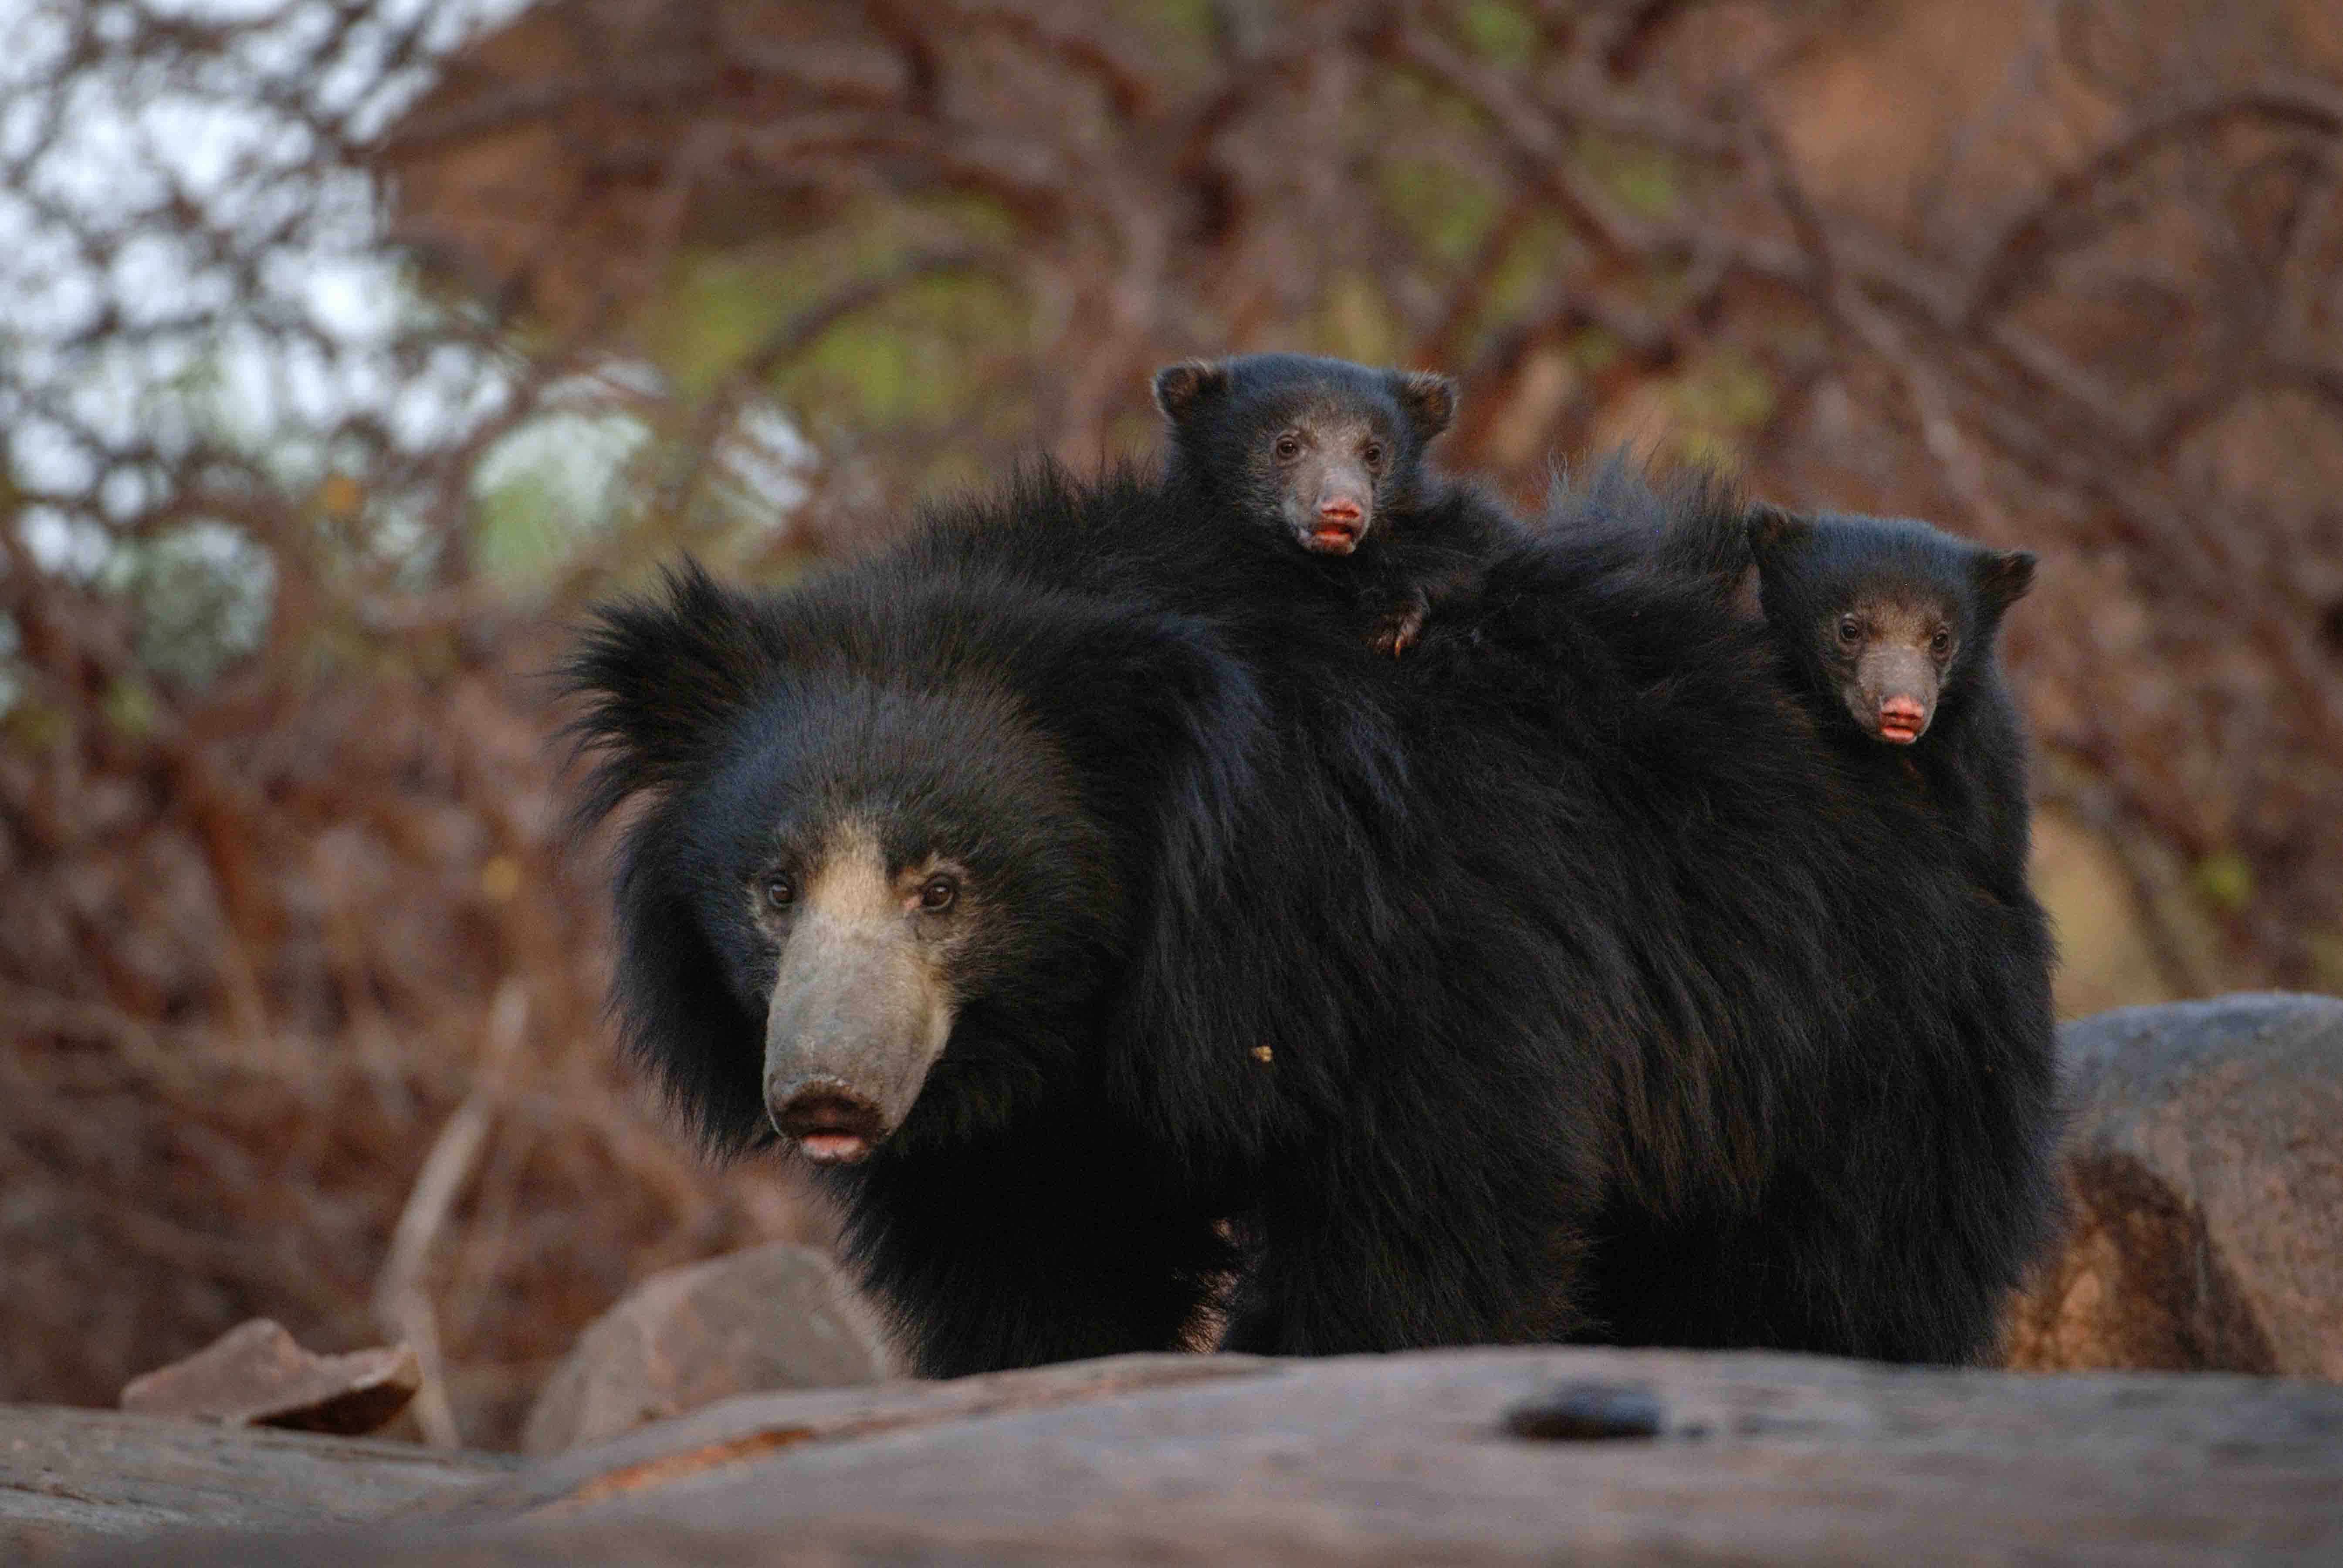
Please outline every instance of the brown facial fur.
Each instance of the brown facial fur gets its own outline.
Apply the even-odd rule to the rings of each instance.
[[[749,890],[758,922],[779,946],[776,977],[768,1004],[764,1081],[768,1110],[776,1130],[818,1163],[847,1163],[864,1158],[909,1112],[950,1033],[959,1003],[949,979],[948,960],[967,937],[970,895],[960,869],[934,859],[891,868],[874,833],[850,822],[831,834],[810,866],[762,878]]]
[[[1277,474],[1282,515],[1302,546],[1318,553],[1347,555],[1356,549],[1377,520],[1377,485],[1387,461],[1391,440],[1370,421],[1351,416],[1307,410],[1297,417],[1272,440],[1267,456]]]
[[[1822,628],[1825,661],[1838,675],[1837,689],[1852,717],[1871,738],[1894,744],[1910,744],[1920,739],[1933,720],[1946,670],[1957,648],[1950,620],[1944,606],[1896,598],[1866,600],[1848,607]]]

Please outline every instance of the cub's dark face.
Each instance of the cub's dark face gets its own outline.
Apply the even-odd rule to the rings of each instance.
[[[2003,613],[2029,588],[2036,558],[2026,551],[1995,552],[1913,521],[1829,515],[1808,518],[1763,507],[1752,509],[1749,536],[1766,616],[1796,668],[1817,693],[1833,694],[1862,733],[1883,743],[1911,746],[1929,730],[1947,693],[1977,659],[1988,657]]]
[[[846,687],[790,703],[710,781],[663,806],[658,855],[709,946],[744,1028],[734,1060],[777,1134],[819,1165],[863,1161],[917,1116],[925,1123],[985,1115],[985,1100],[1031,1103],[1051,1086],[1024,1081],[1053,1066],[1031,1037],[1050,1031],[1039,1016],[1081,996],[1111,935],[1116,906],[1104,836],[1081,809],[1064,767],[1006,700],[970,688],[924,693]]]
[[[1344,361],[1289,355],[1258,355],[1168,367],[1155,374],[1154,396],[1168,422],[1173,470],[1265,528],[1281,530],[1307,552],[1340,557],[1351,555],[1415,498],[1427,445],[1453,421],[1456,400],[1453,384],[1440,375],[1371,369]]]

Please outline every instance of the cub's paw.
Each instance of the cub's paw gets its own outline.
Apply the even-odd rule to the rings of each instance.
[[[1371,640],[1371,646],[1378,652],[1398,658],[1420,639],[1426,620],[1427,606],[1419,604],[1386,617],[1378,626]]]

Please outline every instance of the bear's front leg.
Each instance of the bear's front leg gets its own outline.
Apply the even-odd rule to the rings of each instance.
[[[846,1204],[846,1253],[849,1263],[888,1315],[898,1342],[920,1375],[941,1378],[1125,1352],[1190,1348],[1202,1308],[1222,1287],[1233,1262],[1232,1250],[1206,1217],[1168,1211],[1117,1165],[1128,1149],[1023,1146],[906,1158],[880,1157],[840,1181]]]
[[[1308,1179],[1282,1181],[1247,1225],[1256,1239],[1219,1349],[1258,1354],[1319,1355],[1462,1344],[1557,1342],[1584,1337],[1589,1324],[1584,1308],[1586,1245],[1583,1219],[1551,1183],[1529,1183],[1509,1193],[1500,1185],[1333,1181],[1322,1171]]]

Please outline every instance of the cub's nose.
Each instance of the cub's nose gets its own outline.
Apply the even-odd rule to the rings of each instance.
[[[1303,543],[1312,551],[1345,556],[1356,548],[1365,530],[1365,509],[1359,500],[1340,494],[1321,499]]]
[[[1926,707],[1913,699],[1897,696],[1887,698],[1881,702],[1878,712],[1880,730],[1884,738],[1899,742],[1916,741],[1927,721],[1928,712]]]

